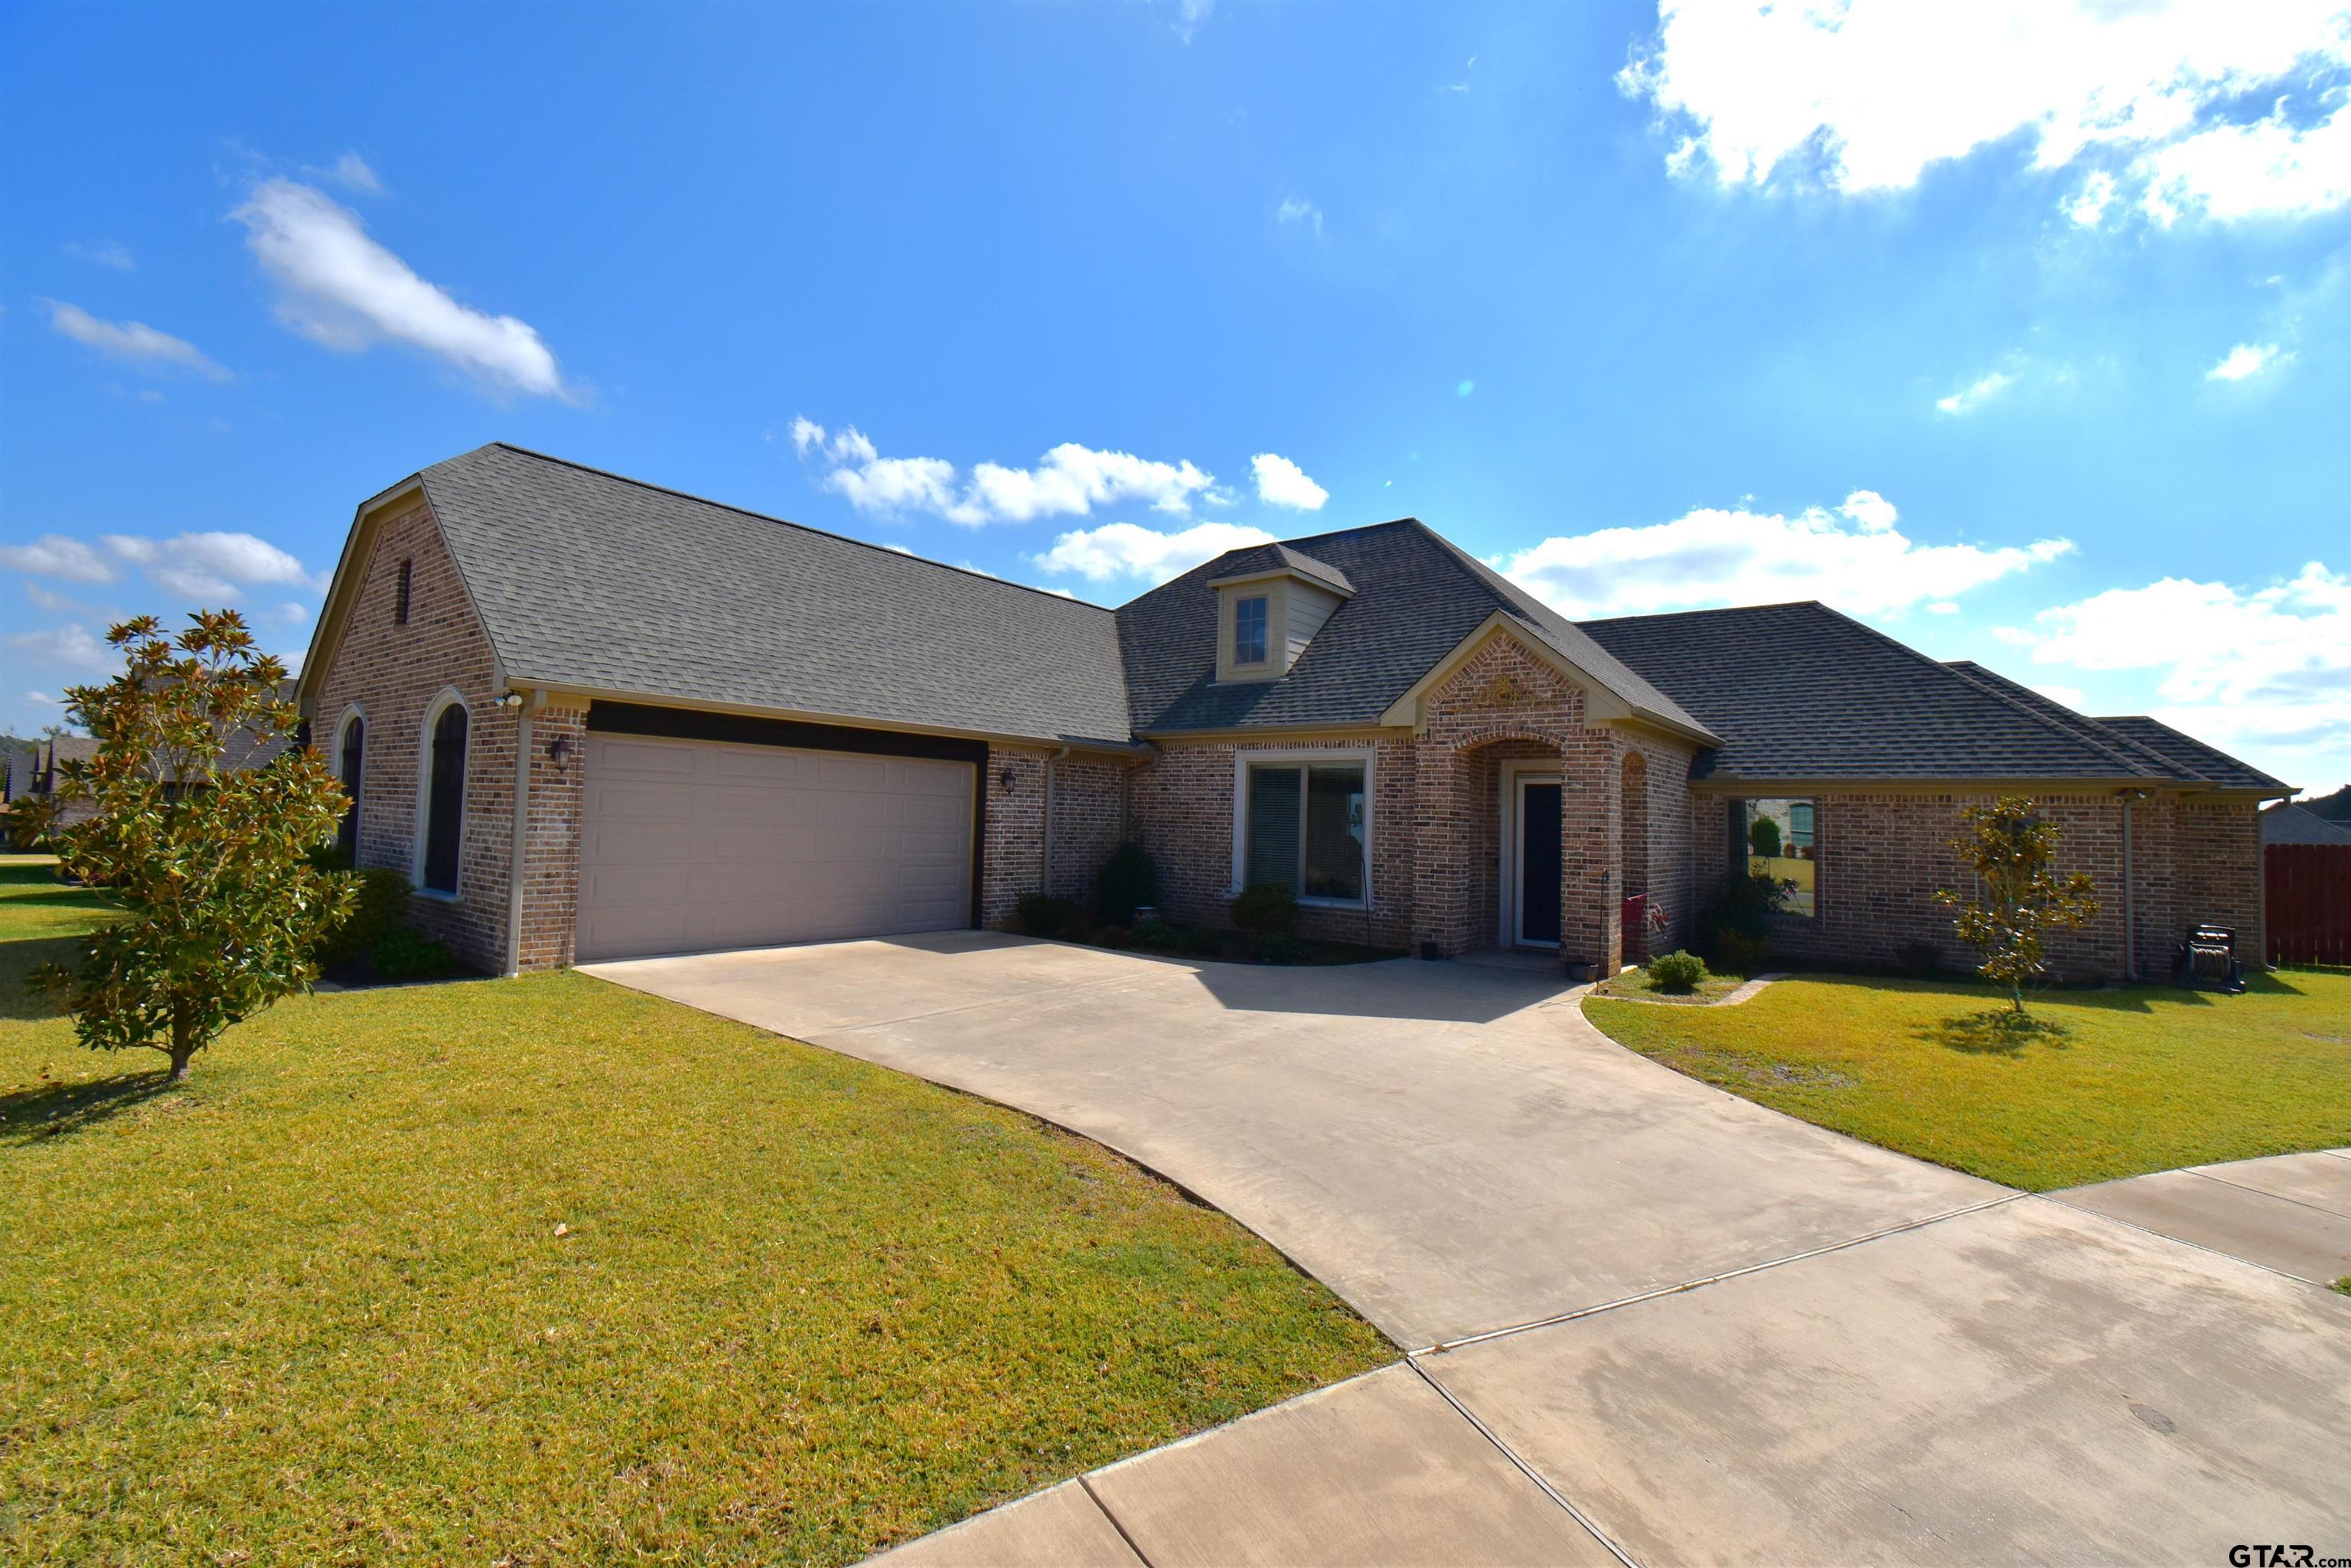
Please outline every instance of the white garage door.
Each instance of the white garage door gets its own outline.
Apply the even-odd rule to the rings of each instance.
[[[964,927],[970,923],[975,767],[963,762],[591,734],[588,740],[576,948],[580,960]]]

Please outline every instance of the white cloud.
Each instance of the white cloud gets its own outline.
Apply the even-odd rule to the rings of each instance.
[[[2045,684],[2034,685],[2030,688],[2040,695],[2077,712],[2085,711],[2088,698],[2080,688],[2063,685]]]
[[[493,316],[459,303],[370,236],[357,215],[315,189],[280,177],[258,184],[249,201],[230,214],[248,228],[248,246],[281,289],[277,313],[284,323],[331,350],[357,352],[378,341],[402,342],[434,354],[494,389],[541,396],[569,396],[555,358],[534,328],[511,315]]]
[[[2262,217],[2302,217],[2329,212],[2351,201],[2351,108],[2344,108],[2312,128],[2301,129],[2287,122],[2281,113],[2250,124],[2220,124],[2148,152],[2135,162],[2133,170],[2146,183],[2141,206],[2158,225],[2168,227],[2185,212],[2198,212],[2225,223]]]
[[[1851,493],[1839,508],[1841,515],[1858,525],[1865,533],[1874,534],[1890,531],[1899,517],[1895,506],[1876,491],[1859,490]]]
[[[2142,671],[2157,673],[2158,718],[2294,782],[2326,787],[2351,778],[2351,579],[2313,560],[2294,578],[2255,590],[2172,577],[2136,589],[2116,589],[2042,612],[2029,627],[2003,628],[2004,640],[2029,648],[2034,663],[2092,672]],[[2295,771],[2314,769],[2319,777],[2297,779]]]
[[[1959,613],[1960,606],[1954,601],[1945,600],[1928,603],[1925,607],[1928,613],[1938,615],[1954,615]]]
[[[79,624],[72,622],[8,636],[9,645],[22,651],[34,664],[99,673],[120,668],[120,657],[99,638]]]
[[[115,569],[100,553],[84,541],[55,534],[45,535],[27,545],[0,545],[0,565],[25,573],[99,585],[115,580]]]
[[[219,601],[240,596],[249,587],[291,584],[316,589],[323,587],[291,554],[246,532],[208,531],[183,533],[165,540],[111,534],[103,538],[107,549],[118,559],[140,566],[159,588],[191,600]]]
[[[2062,206],[2064,213],[2076,225],[2095,228],[2118,194],[2117,183],[2110,173],[2101,170],[2092,172],[2075,196]]]
[[[1323,214],[1313,203],[1296,198],[1284,199],[1277,210],[1277,222],[1284,225],[1294,224],[1311,227],[1318,237],[1323,233]]]
[[[1272,541],[1274,536],[1260,528],[1222,522],[1202,522],[1176,532],[1161,532],[1124,522],[1060,534],[1050,549],[1029,559],[1046,573],[1075,573],[1097,583],[1127,577],[1157,585],[1228,550]]]
[[[74,258],[122,272],[135,271],[136,264],[135,256],[130,247],[119,241],[107,239],[95,241],[70,241],[63,246],[65,254]]]
[[[1198,29],[1214,9],[1215,0],[1178,0],[1176,20],[1172,29],[1182,42],[1188,44]]]
[[[51,324],[56,331],[112,357],[137,363],[187,370],[218,382],[231,379],[231,372],[185,340],[136,321],[113,322],[101,319],[69,303],[50,300]]]
[[[1908,188],[1928,166],[2018,135],[2029,143],[2034,168],[2053,172],[2107,147],[2137,154],[2129,172],[2174,211],[2191,205],[2219,219],[2329,210],[2351,198],[2344,113],[2301,131],[2282,118],[2242,123],[2241,105],[2265,91],[2326,90],[2326,78],[2351,66],[2351,16],[2340,0],[2263,0],[2260,3],[2111,4],[2111,0],[1661,0],[1660,33],[1617,78],[1623,91],[1651,103],[1677,141],[1667,165],[1677,173],[1708,169],[1723,186],[1816,179],[1844,193]],[[2114,195],[2103,187],[2086,187],[2064,208],[2076,222],[2095,223]]]
[[[1309,511],[1321,509],[1328,498],[1328,491],[1311,478],[1291,460],[1271,453],[1261,453],[1251,459],[1258,496],[1262,502],[1272,506]]]
[[[1938,400],[1936,405],[1938,411],[1948,414],[1961,414],[1970,412],[2000,395],[2014,383],[2015,378],[2006,372],[1991,371],[1966,387]]]
[[[2292,354],[2282,354],[2277,344],[2239,344],[2206,372],[2205,380],[2212,381],[2241,382],[2255,375],[2273,365],[2292,358]]]
[[[341,185],[350,190],[372,194],[382,194],[383,186],[372,168],[355,152],[345,151],[334,164],[322,168],[307,168],[303,172]]]
[[[1186,515],[1196,497],[1228,505],[1230,497],[1216,490],[1213,477],[1187,461],[1165,463],[1069,443],[1055,446],[1032,468],[1017,468],[986,461],[975,465],[962,482],[953,463],[935,457],[882,457],[872,442],[852,425],[833,433],[804,416],[794,419],[790,434],[799,455],[824,465],[820,484],[867,513],[886,514],[919,509],[970,528],[995,522],[1025,522],[1042,517],[1089,515],[1094,507],[1138,500],[1165,514]]]
[[[1817,507],[1787,516],[1748,509],[1698,508],[1666,523],[1548,538],[1529,549],[1492,558],[1489,563],[1571,617],[1582,618],[1816,599],[1852,614],[1883,614],[1955,596],[2067,554],[2074,548],[2066,538],[2042,539],[2028,546],[1928,545],[1913,540],[1897,527],[1896,507],[1874,491],[1855,491],[1834,510]]]

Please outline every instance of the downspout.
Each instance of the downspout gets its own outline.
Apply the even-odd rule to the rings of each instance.
[[[1050,869],[1052,841],[1053,784],[1055,765],[1069,756],[1072,747],[1065,743],[1053,756],[1047,758],[1043,768],[1042,820],[1040,831],[1040,892],[1050,896]]]
[[[511,691],[504,701],[518,707],[517,721],[516,763],[507,920],[505,977],[512,977],[519,974],[522,916],[528,835],[528,787],[533,758],[532,716],[546,701],[545,691],[534,690],[528,694]]]

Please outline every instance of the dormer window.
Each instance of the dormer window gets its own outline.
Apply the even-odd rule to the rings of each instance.
[[[1268,598],[1262,595],[1237,599],[1234,613],[1234,643],[1233,664],[1243,666],[1263,664],[1268,660]]]
[[[1285,546],[1271,545],[1230,553],[1217,563],[1233,569],[1210,576],[1207,585],[1217,592],[1217,639],[1216,644],[1216,679],[1220,682],[1264,682],[1279,680],[1290,673],[1317,632],[1353,589],[1342,572]]]

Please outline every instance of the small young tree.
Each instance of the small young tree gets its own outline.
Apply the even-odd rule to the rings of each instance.
[[[1764,858],[1776,858],[1781,855],[1782,844],[1781,831],[1776,820],[1767,816],[1759,816],[1750,823],[1749,832],[1751,853],[1755,856]]]
[[[1984,955],[1977,972],[2009,990],[2014,1015],[2024,1016],[2023,986],[2043,972],[2043,934],[2049,929],[2085,926],[2100,911],[2089,875],[2076,872],[2061,881],[2053,868],[2062,830],[2036,817],[2030,799],[2003,796],[1988,808],[1970,808],[1962,816],[1969,834],[1951,844],[1978,878],[1979,891],[1972,900],[1947,888],[1935,893],[1936,901],[1957,909],[1955,934]]]
[[[309,852],[333,837],[345,800],[342,788],[310,748],[292,745],[261,768],[225,766],[233,745],[241,761],[271,739],[291,740],[298,716],[277,692],[286,672],[277,658],[257,653],[241,616],[227,610],[197,612],[175,639],[151,615],[113,627],[108,642],[125,653],[125,670],[104,685],[68,688],[68,712],[100,743],[94,759],[60,765],[59,801],[88,801],[95,814],[56,833],[63,869],[108,893],[125,916],[92,935],[78,967],[45,966],[35,982],[68,990],[80,1043],[93,1050],[154,1048],[169,1055],[172,1082],[185,1078],[191,1059],[227,1028],[316,979],[312,951],[351,906],[351,878],[313,869]]]

